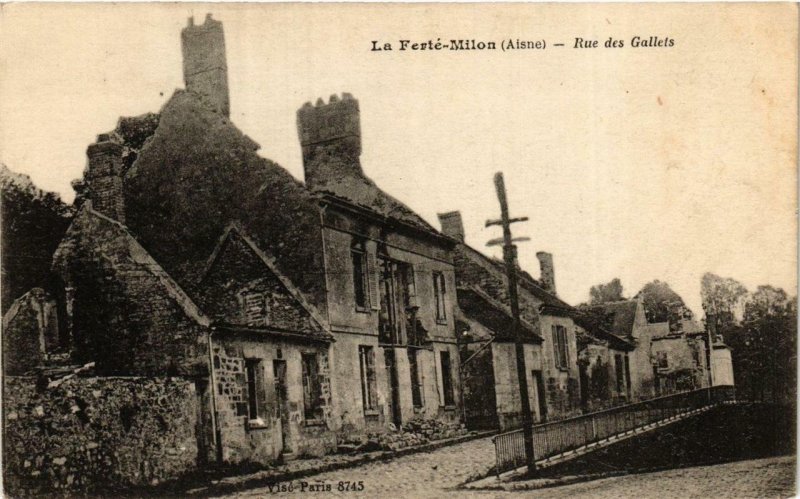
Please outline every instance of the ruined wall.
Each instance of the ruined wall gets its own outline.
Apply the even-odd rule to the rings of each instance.
[[[215,340],[213,348],[215,395],[223,461],[227,463],[250,462],[264,464],[271,464],[284,453],[294,456],[319,456],[333,451],[336,447],[336,438],[332,413],[333,402],[330,378],[330,361],[327,347],[296,344],[284,341],[269,341],[230,337],[223,340]],[[303,386],[301,355],[304,351],[318,354],[319,379],[322,393],[321,416],[312,420],[304,417]],[[259,419],[251,420],[248,413],[248,393],[244,359],[257,359],[259,363],[257,398],[259,406]],[[274,368],[274,361],[286,362],[286,390],[283,404],[280,403]]]
[[[3,373],[13,375],[24,374],[45,361],[48,357],[48,353],[52,353],[60,347],[60,343],[56,302],[40,288],[34,288],[14,302],[3,319]]]
[[[75,289],[73,311],[75,357],[80,362],[96,362],[96,371],[106,374],[151,375],[202,374],[207,372],[208,355],[205,340],[205,327],[186,311],[192,306],[159,267],[120,224],[103,217],[85,207],[76,217],[55,257],[55,265]]]
[[[705,342],[702,337],[695,337],[680,335],[665,338],[654,338],[652,342],[652,356],[657,360],[666,356],[668,366],[664,367],[657,364],[656,375],[656,382],[661,394],[707,387],[709,382],[706,364]]]
[[[37,390],[37,379],[29,377],[4,377],[4,415],[3,454],[5,491],[12,496],[38,495],[69,491],[95,493],[110,488],[155,484],[181,475],[196,467],[198,456],[196,430],[198,407],[194,381],[178,378],[72,378],[53,388]]]
[[[211,110],[192,92],[178,91],[162,109],[157,130],[140,150],[134,164],[126,173],[124,184],[127,223],[140,242],[178,283],[193,297],[192,288],[219,238],[230,222],[238,220],[255,242],[274,257],[279,270],[290,279],[325,316],[324,268],[318,204],[305,187],[283,168],[257,154],[259,146],[235,127],[226,117]]]

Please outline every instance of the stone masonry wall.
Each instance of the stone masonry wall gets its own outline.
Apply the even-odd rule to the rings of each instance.
[[[283,341],[268,342],[239,339],[229,339],[213,345],[216,407],[221,441],[223,461],[233,464],[247,462],[271,465],[284,452],[297,456],[319,456],[336,449],[336,435],[332,428],[330,370],[327,348],[305,346]],[[318,355],[318,376],[321,394],[321,412],[316,420],[308,421],[304,416],[301,353],[312,352]],[[260,359],[260,369],[257,373],[257,398],[259,421],[249,421],[247,384],[245,366],[245,358]],[[280,406],[273,366],[275,358],[286,362],[286,388],[284,405]]]
[[[89,493],[115,488],[155,484],[178,476],[194,468],[197,464],[198,452],[195,430],[198,411],[194,382],[183,378],[145,378],[139,377],[87,378],[73,377],[52,388],[37,388],[37,379],[32,377],[6,377],[4,381],[4,432],[3,447],[5,492],[13,496],[51,494],[55,491]]]

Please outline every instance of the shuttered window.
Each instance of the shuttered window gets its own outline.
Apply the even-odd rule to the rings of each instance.
[[[553,350],[555,365],[558,369],[568,370],[569,366],[569,349],[567,331],[565,327],[560,325],[553,325],[552,328]]]

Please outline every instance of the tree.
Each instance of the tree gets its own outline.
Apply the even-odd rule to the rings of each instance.
[[[642,298],[645,311],[648,322],[669,322],[671,331],[680,329],[682,320],[687,319],[691,319],[695,316],[690,309],[686,306],[682,298],[669,287],[668,283],[656,280],[646,284],[637,294],[635,298]]]
[[[27,176],[14,173],[4,165],[0,165],[0,194],[2,218],[2,310],[7,310],[14,300],[34,287],[40,287],[51,290],[54,277],[50,270],[52,256],[70,223],[71,211],[56,194],[42,191],[34,186]]]
[[[614,278],[613,280],[607,283],[592,286],[590,290],[590,305],[598,305],[623,300],[623,287],[619,278]]]
[[[796,300],[788,296],[784,290],[770,286],[759,286],[746,302],[741,328],[731,338],[731,343],[735,373],[738,385],[745,396],[793,403],[795,399],[797,313]]]
[[[731,334],[741,318],[743,307],[747,297],[747,290],[742,284],[732,278],[723,278],[711,273],[705,273],[701,281],[701,297],[707,325],[713,332],[726,338]]]

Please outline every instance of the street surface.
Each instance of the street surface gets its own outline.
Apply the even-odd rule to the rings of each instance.
[[[533,490],[508,491],[498,490],[465,490],[455,488],[478,472],[489,469],[494,461],[494,449],[490,439],[486,438],[436,450],[426,454],[416,454],[402,457],[386,462],[371,463],[360,467],[319,474],[305,479],[244,491],[228,497],[328,497],[389,498],[487,497],[540,496],[549,499],[589,497],[614,499],[621,497],[649,498],[770,497],[789,497],[794,495],[795,479],[795,457],[780,457],[609,478],[563,486]]]

